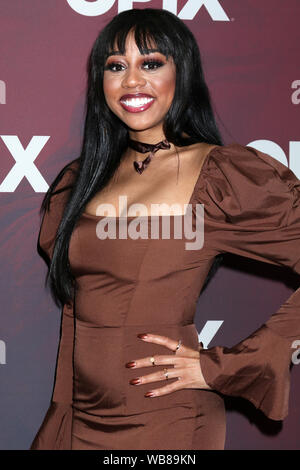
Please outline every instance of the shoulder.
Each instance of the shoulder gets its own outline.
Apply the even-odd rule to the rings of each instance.
[[[273,174],[282,177],[297,179],[287,167],[270,155],[251,146],[245,146],[236,142],[235,142],[222,146],[214,146],[208,155],[206,170],[212,172],[214,168],[224,169],[224,171],[227,169],[233,172],[241,173],[241,170],[247,170],[250,172],[255,172],[262,169],[266,171],[265,176]]]
[[[219,177],[223,175],[226,180],[239,184],[248,180],[252,185],[261,186],[270,184],[272,186],[277,184],[285,186],[299,181],[295,174],[285,165],[270,155],[251,146],[245,146],[235,142],[222,146],[214,146],[208,153],[203,170],[205,173],[213,178],[214,176]]]
[[[256,225],[269,223],[271,227],[285,223],[287,219],[290,209],[300,197],[299,191],[294,191],[297,185],[299,190],[299,181],[294,173],[287,167],[270,155],[254,148],[234,142],[223,146],[215,146],[208,154],[204,163],[201,182],[199,189],[199,198],[205,202],[208,209],[215,218],[239,224],[246,224],[256,218]]]
[[[69,197],[71,191],[73,187],[76,182],[77,177],[79,173],[80,164],[80,160],[81,159],[77,158],[66,164],[59,172],[55,178],[52,182],[48,190],[43,203],[44,208],[54,216],[57,216],[56,212],[61,210],[61,206],[65,205]]]
[[[76,180],[76,176],[78,175],[80,163],[79,159],[77,158],[64,166],[59,172],[51,184],[49,188],[42,205],[43,213],[38,240],[38,244],[47,255],[51,258],[54,242],[59,225],[63,215],[64,209],[70,195],[70,192]]]
[[[53,191],[53,195],[68,189],[75,183],[79,170],[80,163],[79,158],[77,158],[66,164],[59,172],[56,177],[53,181],[50,187]]]

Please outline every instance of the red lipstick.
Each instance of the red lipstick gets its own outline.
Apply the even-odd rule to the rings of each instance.
[[[137,93],[135,94],[126,94],[121,97],[120,102],[121,106],[127,111],[133,113],[143,112],[151,107],[155,99],[154,97],[148,94],[142,93]]]

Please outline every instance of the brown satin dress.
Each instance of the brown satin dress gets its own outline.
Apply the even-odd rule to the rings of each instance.
[[[70,264],[78,284],[72,306],[65,305],[62,311],[62,328],[53,396],[47,413],[30,449],[87,449],[91,450],[140,449],[148,450],[161,449],[224,449],[226,424],[223,395],[241,396],[250,401],[271,419],[282,420],[287,416],[290,382],[291,343],[300,337],[300,288],[254,333],[231,348],[220,346],[200,350],[200,362],[204,377],[212,390],[196,389],[183,389],[160,397],[146,398],[144,392],[164,386],[165,381],[135,386],[128,383],[133,378],[159,370],[166,366],[127,369],[124,364],[131,360],[159,354],[176,354],[162,346],[140,340],[136,334],[147,332],[171,337],[194,349],[198,349],[198,335],[194,321],[197,300],[215,256],[219,253],[229,252],[273,264],[287,266],[300,274],[300,183],[292,171],[269,155],[252,148],[233,143],[220,147],[214,147],[207,156],[197,180],[190,202],[193,209],[193,229],[196,229],[195,204],[204,204],[204,243],[200,250],[185,249],[187,238],[174,238],[174,220],[183,224],[183,216],[170,216],[170,238],[164,239],[161,234],[163,216],[159,216],[159,238],[119,238],[117,230],[116,239],[100,239],[97,235],[97,224],[107,222],[104,217],[83,213],[71,237],[69,253]],[[44,215],[39,236],[39,244],[51,259],[58,226],[68,195],[67,189],[53,196],[49,212]],[[68,170],[58,186],[68,189],[75,173]],[[78,161],[74,160],[69,168],[76,171]],[[118,230],[120,222],[118,217],[109,220],[115,222]],[[129,217],[125,225],[129,226],[134,221]]]

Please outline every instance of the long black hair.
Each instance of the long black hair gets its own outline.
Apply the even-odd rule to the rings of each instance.
[[[116,45],[121,54],[125,54],[125,44],[128,33],[133,30],[136,44],[141,54],[146,54],[154,47],[167,57],[171,56],[176,66],[176,82],[174,98],[164,121],[163,130],[168,141],[180,147],[199,142],[218,145],[223,145],[214,117],[209,91],[205,82],[198,45],[192,33],[181,20],[171,13],[165,10],[147,8],[124,11],[113,18],[99,34],[94,43],[87,64],[87,89],[85,105],[85,122],[82,146],[80,156],[76,159],[78,166],[76,176],[58,228],[55,244],[47,277],[50,281],[50,287],[56,303],[60,306],[73,301],[75,282],[69,263],[68,254],[70,238],[76,223],[89,200],[109,182],[119,166],[122,156],[127,148],[129,135],[127,127],[107,106],[103,89],[103,78],[105,63],[107,58]],[[69,163],[60,172],[49,188],[42,202],[41,211],[49,208],[49,203],[57,185],[68,169]],[[207,279],[205,285],[215,271],[221,256],[219,255],[215,260]]]

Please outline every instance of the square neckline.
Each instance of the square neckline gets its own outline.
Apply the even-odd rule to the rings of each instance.
[[[187,215],[187,211],[183,214],[158,215],[153,214],[141,216],[136,215],[132,216],[112,216],[98,215],[90,214],[84,211],[81,215],[85,217],[96,219],[103,219],[103,218],[115,220],[127,219],[129,220],[137,218],[142,219],[156,217],[160,218],[165,217],[173,218],[176,217],[184,217]],[[210,157],[216,149],[217,152],[218,149],[224,147],[224,145],[215,145],[207,154],[202,165],[192,192],[189,202],[187,203],[187,207],[192,204],[193,204],[196,193],[197,188],[203,173]],[[226,147],[230,145],[235,145],[234,143],[232,144],[228,144]]]

